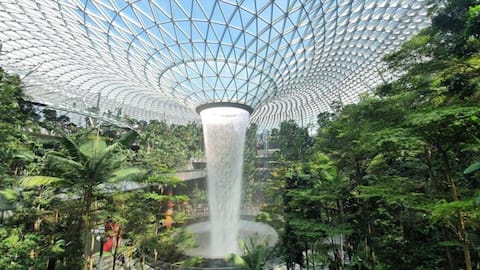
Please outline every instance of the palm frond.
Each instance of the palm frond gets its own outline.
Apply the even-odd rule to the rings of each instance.
[[[139,135],[138,132],[134,131],[135,130],[130,130],[130,131],[121,137],[118,141],[119,144],[125,147],[127,147],[131,146]]]
[[[31,151],[27,151],[23,150],[25,151],[21,151],[15,154],[14,154],[13,158],[25,161],[32,162],[34,160],[35,156]]]
[[[0,190],[0,198],[2,198],[8,201],[11,201],[15,199],[17,194],[16,195],[16,191],[12,189],[2,189],[4,190]]]
[[[30,187],[35,187],[49,185],[55,184],[63,181],[63,179],[61,178],[45,176],[30,176],[26,177],[22,177],[20,180],[20,186],[23,187],[29,188]]]
[[[63,133],[61,138],[60,140],[62,145],[64,149],[66,149],[69,155],[74,157],[78,160],[83,160],[84,156],[83,157],[79,147],[67,134]]]
[[[111,177],[107,179],[107,182],[113,183],[125,180],[129,180],[134,181],[144,176],[145,172],[146,171],[136,168],[123,168],[125,169],[120,169],[114,172],[113,172]]]
[[[103,149],[107,147],[107,144],[103,138],[99,136],[94,136],[96,137],[91,138],[86,142],[80,145],[79,148],[80,153],[86,157],[90,159],[96,159],[96,158],[101,151],[103,151]]]
[[[102,163],[105,158],[114,153],[114,151],[118,148],[119,144],[118,143],[114,143],[114,144],[108,146],[102,149],[97,153],[96,158],[96,163]]]
[[[94,175],[96,175],[100,173],[106,166],[107,165],[103,163],[109,163],[109,161],[113,161],[111,159],[107,159],[107,158],[112,156],[118,146],[118,144],[116,143],[101,149],[92,160],[92,164],[91,164]],[[111,165],[117,166],[117,165],[110,162]]]
[[[465,174],[469,174],[474,172],[480,170],[480,161],[478,162],[476,162],[472,164],[466,169],[465,170],[463,173]]]
[[[58,166],[64,169],[67,167],[73,168],[75,170],[79,171],[84,169],[84,167],[82,164],[82,163],[75,161],[63,156],[54,154],[50,154],[48,157],[50,162],[54,163],[53,164],[53,165]]]

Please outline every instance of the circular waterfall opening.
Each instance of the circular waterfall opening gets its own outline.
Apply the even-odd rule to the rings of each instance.
[[[271,246],[278,242],[278,234],[270,225],[258,222],[245,220],[241,220],[239,223],[239,230],[237,235],[239,244],[243,243],[248,246],[252,244],[251,240],[255,245],[259,245],[259,244]],[[212,259],[224,259],[225,256],[216,256],[210,252],[211,250],[211,234],[216,233],[211,230],[212,227],[209,220],[205,222],[200,222],[189,225],[187,229],[195,234],[195,238],[198,246],[192,249],[186,251],[186,255],[191,256],[197,256]],[[243,255],[240,251],[239,255]]]

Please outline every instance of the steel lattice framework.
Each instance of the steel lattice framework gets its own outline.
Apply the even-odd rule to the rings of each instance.
[[[262,1],[235,0],[1,0],[0,15],[1,66],[24,77],[27,92],[35,101],[59,108],[83,112],[96,106],[103,115],[124,114],[134,118],[148,120],[157,119],[182,124],[199,118],[194,108],[204,104],[216,102],[228,102],[244,104],[255,108],[251,120],[263,128],[274,128],[282,121],[292,119],[303,125],[315,122],[318,113],[332,110],[332,103],[356,103],[359,93],[370,91],[385,78],[382,56],[398,48],[403,42],[428,24],[426,0],[268,0]]]

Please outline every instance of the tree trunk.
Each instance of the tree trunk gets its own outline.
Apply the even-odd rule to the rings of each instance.
[[[93,258],[94,248],[95,240],[95,236],[93,232],[91,232],[90,237],[90,246],[88,256],[89,254],[89,269],[93,269]]]
[[[471,257],[469,249],[468,237],[465,224],[464,213],[459,213],[459,237],[462,244],[466,269],[467,270],[472,270],[472,266]],[[453,201],[458,201],[459,199],[458,193],[455,180],[453,177],[453,175],[448,154],[441,146],[437,146],[441,154],[444,165],[444,169],[445,177],[450,186],[451,194]]]
[[[55,267],[57,259],[55,258],[49,258],[47,264],[47,270],[55,270]]]
[[[375,251],[372,244],[371,243],[371,237],[372,231],[371,224],[368,220],[368,236],[367,240],[369,240],[370,253],[372,264],[372,269],[375,269],[376,267],[376,258]]]
[[[308,250],[309,250],[308,246],[308,242],[305,242],[305,253],[306,265],[306,269],[309,270],[309,259]]]
[[[364,202],[363,207],[363,216],[366,226],[365,230],[366,230],[364,239],[365,251],[365,255],[367,259],[371,261],[372,265],[372,269],[375,269],[376,262],[376,258],[373,246],[371,242],[372,228],[370,220],[368,214],[368,202]]]
[[[466,266],[466,270],[473,270],[472,266],[471,257],[468,244],[468,238],[465,226],[465,222],[463,213],[459,213],[460,231],[460,236],[462,243],[464,254],[465,262]]]
[[[92,261],[93,254],[92,254],[88,239],[89,237],[91,227],[90,216],[90,209],[93,202],[93,200],[92,187],[88,187],[84,195],[85,207],[83,215],[84,230],[83,235],[84,233],[84,269],[87,270],[91,270],[93,267],[93,259]]]
[[[433,180],[435,178],[434,175],[434,171],[432,163],[432,152],[431,147],[426,146],[425,149],[426,159],[426,163],[428,167],[428,178],[426,182],[427,186],[427,188],[430,188]]]
[[[344,241],[343,234],[340,234],[340,243],[339,247],[340,265],[340,266],[342,270],[345,265],[344,258]],[[340,220],[343,225],[344,220],[343,217],[344,217],[344,213],[343,204],[341,200],[338,200],[337,202],[337,206],[340,212]]]
[[[113,255],[113,265],[112,270],[115,270],[116,266],[117,252],[118,248],[118,244],[120,240],[120,238],[121,228],[119,227],[116,237],[115,245],[114,249],[115,248]]]
[[[85,270],[89,270],[90,261],[89,252],[89,247],[87,239],[88,239],[89,231],[89,226],[86,225],[89,223],[88,216],[85,215],[84,218],[84,233],[83,231],[84,237],[84,268]]]
[[[455,270],[455,266],[452,253],[451,252],[449,247],[447,246],[445,247],[448,261],[449,265],[449,270]],[[448,240],[445,229],[443,226],[441,226],[442,236],[445,242],[446,241]]]
[[[157,259],[158,253],[156,249],[154,249],[154,269],[157,269]]]
[[[313,257],[312,264],[313,269],[316,269],[315,258],[315,248],[312,247],[311,249],[312,251],[312,253],[311,253]],[[315,246],[315,242],[314,245],[312,246]]]

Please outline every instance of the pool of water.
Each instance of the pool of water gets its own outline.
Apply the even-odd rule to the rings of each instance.
[[[278,240],[278,234],[272,227],[267,224],[253,221],[241,220],[239,234],[237,237],[240,243],[243,242],[249,244],[252,238],[255,244],[266,244],[273,246]],[[186,252],[188,256],[198,256],[206,258],[224,258],[222,257],[214,256],[211,251],[210,244],[211,225],[209,221],[204,222],[200,222],[189,225],[187,229],[195,234],[198,245],[196,248],[191,249]],[[238,250],[243,250],[240,246]]]

